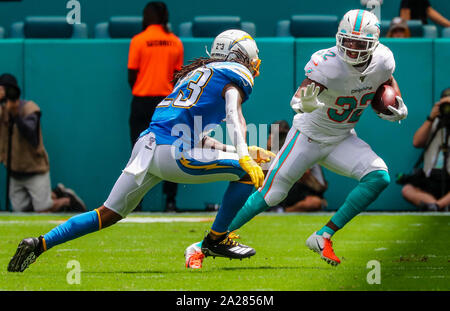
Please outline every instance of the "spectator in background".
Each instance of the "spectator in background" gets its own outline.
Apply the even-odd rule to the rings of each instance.
[[[165,3],[161,2],[149,2],[144,9],[143,14],[143,31],[132,38],[129,49],[128,68],[128,81],[132,91],[133,97],[131,105],[131,112],[129,120],[130,130],[130,136],[133,147],[141,132],[147,129],[152,118],[156,106],[167,96],[172,92],[173,86],[172,81],[175,73],[180,70],[183,64],[183,56],[184,52],[182,43],[178,37],[168,29],[169,13]],[[177,184],[165,181],[163,185],[163,190],[166,195],[166,211],[172,211],[176,210],[176,203],[175,199],[177,190]],[[141,208],[140,203],[136,210]]]
[[[429,18],[435,23],[441,26],[446,27],[450,27],[450,21],[433,8],[432,7],[429,0],[402,0],[400,7],[400,17],[404,20],[421,20],[423,24],[428,24],[427,18]]]
[[[7,74],[2,74],[0,78],[0,160],[6,167],[10,162],[10,178],[9,197],[13,210],[19,212],[33,211],[38,212],[59,212],[63,211],[80,212],[86,210],[83,202],[71,189],[67,189],[61,183],[51,192],[48,156],[44,146],[40,126],[41,110],[33,101],[20,100],[21,91],[14,76]],[[10,161],[8,162],[9,149],[11,153]]]
[[[450,179],[448,174],[450,173],[450,163],[447,164],[447,169],[446,188],[443,192],[443,181],[444,157],[443,146],[445,146],[444,139],[444,128],[449,129],[450,125],[450,88],[446,88],[441,94],[441,98],[433,107],[428,117],[414,135],[413,140],[414,147],[419,148],[425,148],[423,168],[419,170],[419,174],[407,181],[402,190],[403,197],[408,201],[425,211],[442,211],[447,209],[450,204]]]
[[[277,206],[271,209],[274,211],[296,212],[317,211],[322,209],[327,206],[327,201],[323,198],[323,194],[327,188],[327,183],[325,180],[321,167],[317,164],[316,164],[305,172],[303,176],[298,180],[290,190],[285,200],[284,200]],[[278,153],[278,147],[283,145],[290,128],[288,122],[284,120],[280,120],[273,123],[273,124],[278,125],[278,131],[270,132],[267,144],[267,149]],[[278,141],[278,146],[274,145]],[[278,134],[278,140],[276,137]]]
[[[396,17],[391,21],[390,26],[388,32],[386,36],[386,37],[391,38],[410,38],[411,36],[409,28],[406,21],[399,17]]]

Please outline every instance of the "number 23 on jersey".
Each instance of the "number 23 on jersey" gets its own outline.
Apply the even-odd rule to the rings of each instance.
[[[181,83],[171,94],[178,94],[173,98],[168,97],[159,104],[157,108],[167,107],[172,104],[173,107],[184,108],[189,108],[195,105],[198,101],[203,92],[204,87],[208,84],[213,73],[213,70],[209,68],[200,68],[195,70],[192,76],[188,79],[187,84],[183,92],[183,87],[185,83]]]

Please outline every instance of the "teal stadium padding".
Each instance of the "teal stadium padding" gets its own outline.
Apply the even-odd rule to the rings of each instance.
[[[5,29],[2,27],[0,27],[0,39],[4,38],[5,36]]]
[[[445,38],[450,38],[450,27],[445,27],[447,28],[443,28],[442,31],[442,37]]]
[[[290,36],[298,38],[303,37],[334,37],[336,33],[339,21],[337,15],[292,15],[290,20],[283,20],[278,22],[276,28],[276,36],[281,37],[286,37]]]
[[[220,33],[228,29],[240,29],[248,33],[253,37],[256,36],[256,27],[254,23],[246,21],[242,21],[240,17],[236,16],[195,16],[192,22],[184,22],[179,25],[179,31],[178,35],[181,37],[194,37],[198,38],[207,37],[215,37]]]
[[[445,89],[450,87],[450,36],[447,38],[441,38],[434,40],[434,46],[433,65],[435,69],[434,72],[433,82],[434,88],[434,102],[439,101],[441,92]],[[449,30],[450,28],[446,29]]]
[[[71,24],[67,23],[66,17],[52,16],[34,16],[30,17],[26,17],[24,21],[13,23],[11,27],[11,38],[49,39],[51,38],[82,39],[88,37],[88,30],[87,25],[83,23],[77,24]]]
[[[61,182],[75,190],[91,210],[102,204],[127,161],[131,152],[128,121],[131,93],[126,80],[129,39],[103,40],[25,40],[0,40],[0,73],[9,72],[16,75],[23,90],[24,98],[34,100],[42,109],[42,126],[44,141],[50,160],[52,187]],[[357,134],[369,143],[372,147],[387,163],[392,182],[369,210],[416,210],[401,197],[401,187],[394,182],[397,173],[410,171],[422,151],[412,146],[412,137],[417,128],[422,124],[443,88],[450,86],[450,39],[431,39],[415,38],[404,40],[382,38],[381,42],[393,51],[397,63],[395,75],[409,110],[408,118],[399,125],[379,119],[369,108],[365,111],[356,127]],[[244,114],[250,126],[269,123],[281,119],[293,121],[289,101],[298,85],[304,78],[303,68],[313,52],[335,45],[335,39],[296,39],[292,38],[257,38],[261,60],[261,75],[256,78],[253,94],[243,107]],[[204,209],[206,203],[220,203],[227,183],[180,185],[177,201],[181,209]],[[330,188],[324,193],[331,211],[337,209],[357,182],[325,171]],[[185,63],[196,57],[205,56],[205,45],[209,47],[213,38],[202,39],[184,38]],[[146,197],[143,204],[144,210],[160,211],[164,210],[164,199],[160,185]],[[5,180],[5,169],[0,165],[0,198],[4,198]],[[260,144],[264,147],[265,137],[256,142],[249,140],[250,144]]]

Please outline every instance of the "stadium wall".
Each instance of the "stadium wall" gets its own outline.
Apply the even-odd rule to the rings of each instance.
[[[293,14],[335,14],[341,17],[347,10],[362,8],[360,0],[347,0],[343,1],[329,0],[322,0],[319,5],[314,1],[284,0],[280,2],[276,2],[269,0],[229,0],[225,2],[220,1],[200,0],[187,2],[182,0],[166,0],[170,14],[170,20],[175,32],[177,32],[179,23],[191,21],[195,16],[204,15],[238,15],[245,21],[250,21],[256,23],[256,36],[274,36],[277,21],[290,18]],[[88,24],[90,37],[93,37],[95,24],[109,20],[109,16],[141,15],[144,7],[149,0],[117,1],[93,0],[78,0],[81,5],[81,21]],[[64,16],[70,11],[65,7],[69,0],[47,0],[43,1],[29,0],[8,2],[0,2],[0,25],[9,31],[9,27],[13,22],[22,21],[26,16],[47,15],[55,15]],[[399,14],[399,8],[401,0],[384,0],[381,10],[382,19],[391,19]],[[446,0],[431,0],[432,6],[445,16],[450,16],[450,2]]]
[[[0,71],[14,73],[23,87],[24,96],[37,102],[43,111],[42,124],[45,144],[50,157],[52,186],[60,182],[77,191],[91,210],[103,203],[129,157],[130,151],[128,120],[131,97],[128,85],[126,68],[129,40],[6,40],[0,41]],[[402,199],[399,186],[395,184],[395,174],[409,171],[421,152],[412,147],[412,135],[422,123],[442,89],[450,85],[448,73],[450,69],[450,40],[412,39],[384,39],[384,43],[394,52],[397,64],[395,75],[409,109],[409,117],[400,125],[381,120],[369,109],[363,115],[356,128],[360,137],[367,141],[389,166],[392,183],[369,210],[414,210],[413,206]],[[258,40],[262,62],[261,76],[257,78],[251,99],[243,106],[248,123],[259,124],[285,119],[291,122],[293,114],[289,106],[291,96],[304,76],[304,65],[314,51],[332,46],[334,39],[290,39],[263,38]],[[220,203],[227,183],[198,185],[180,185],[178,198],[179,208],[187,210],[203,210],[206,203]],[[326,171],[329,187],[326,196],[331,211],[337,209],[356,182]],[[186,62],[196,57],[204,55],[205,47],[210,45],[212,39],[183,39]],[[164,201],[160,184],[148,194],[144,202],[144,210],[162,211]],[[5,169],[0,169],[0,207],[4,208]],[[260,144],[265,145],[266,129],[262,128]]]

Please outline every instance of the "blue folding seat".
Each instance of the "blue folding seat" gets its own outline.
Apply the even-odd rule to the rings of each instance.
[[[12,23],[10,37],[13,38],[40,38],[38,39],[63,38],[71,39],[80,38],[88,38],[88,31],[86,23],[72,24],[67,23],[66,17],[52,16],[33,16],[31,17],[26,17],[23,22]]]
[[[276,36],[279,37],[335,37],[337,30],[339,21],[337,15],[292,15],[289,20],[282,20],[277,23],[276,30]]]
[[[96,25],[94,31],[94,38],[131,38],[135,35],[139,33],[143,30],[142,21],[142,17],[138,16],[114,16],[110,18],[108,22],[103,22]]]
[[[256,27],[253,22],[249,22],[241,21],[241,18],[237,16],[198,16],[194,18],[192,22],[184,22],[179,25],[179,31],[178,35],[181,37],[214,37],[226,30],[231,29],[240,29],[248,33],[252,36],[256,36]]]
[[[421,21],[419,20],[409,20],[408,22],[407,20],[408,27],[410,31],[411,37],[436,38],[437,36],[437,27],[434,25],[423,25]],[[387,34],[390,27],[391,20],[383,20],[380,22],[381,28],[381,37],[385,37]]]
[[[445,38],[450,38],[450,27],[445,27],[447,28],[443,28],[442,33],[442,37]]]

